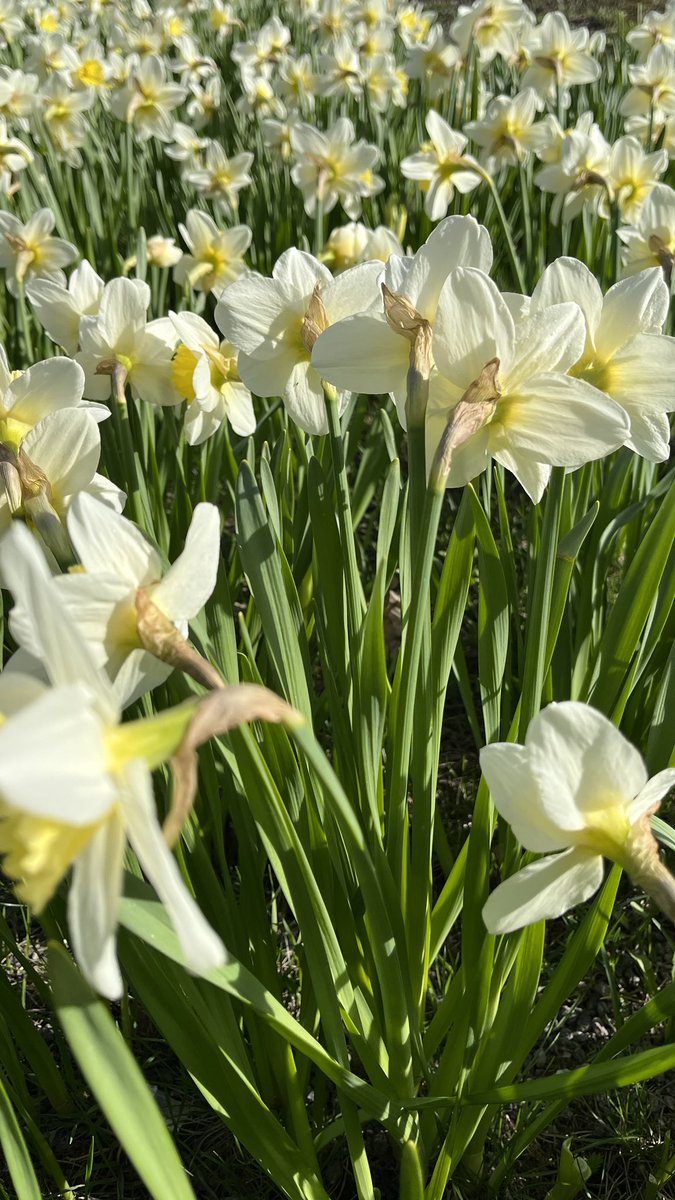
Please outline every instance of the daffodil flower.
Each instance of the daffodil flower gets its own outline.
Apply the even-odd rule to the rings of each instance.
[[[340,388],[357,393],[378,394],[393,393],[399,418],[405,429],[406,380],[409,364],[410,344],[389,326],[382,310],[357,313],[331,325],[318,339],[312,353],[312,363],[321,376]],[[437,311],[439,295],[448,276],[459,266],[476,267],[488,273],[492,263],[492,248],[488,231],[471,217],[452,216],[439,223],[425,243],[413,257],[390,255],[381,280],[391,292],[404,297],[426,321],[433,325]]]
[[[67,285],[47,279],[33,279],[26,285],[26,293],[35,316],[51,340],[62,347],[68,355],[74,356],[80,347],[80,321],[83,316],[97,316],[104,287],[104,281],[94,270],[87,260],[83,260],[71,274]]]
[[[407,178],[427,184],[423,208],[432,221],[437,221],[445,216],[455,190],[463,194],[473,191],[481,182],[481,175],[473,168],[477,166],[472,156],[463,154],[468,141],[466,136],[453,130],[435,110],[429,110],[425,124],[431,140],[429,145],[424,147],[416,154],[404,158],[401,163],[401,172]]]
[[[282,395],[290,416],[308,434],[324,434],[328,429],[321,373],[312,364],[312,349],[321,331],[337,321],[378,301],[377,282],[382,272],[382,263],[365,263],[333,279],[328,269],[311,255],[293,248],[283,253],[275,264],[271,279],[251,272],[225,290],[216,308],[215,319],[228,341],[239,348],[238,370],[242,380],[256,396]]]
[[[582,356],[571,368],[572,375],[597,387],[618,402],[628,413],[631,428],[626,444],[637,453],[655,463],[669,458],[670,426],[667,414],[675,408],[673,381],[675,374],[675,339],[661,333],[669,308],[669,292],[659,268],[647,269],[613,286],[604,297],[596,279],[584,264],[573,258],[560,258],[547,268],[534,291],[530,311],[573,300],[581,307],[586,323],[586,342]]]
[[[635,225],[619,228],[618,235],[625,248],[623,254],[623,275],[630,275],[652,266],[660,266],[667,284],[672,288],[673,278],[673,263],[675,259],[675,191],[666,184],[656,184],[650,191],[641,208]]]
[[[126,707],[145,692],[159,686],[170,674],[173,667],[152,654],[144,645],[139,599],[140,591],[182,636],[187,637],[188,621],[197,616],[214,589],[220,552],[220,528],[218,512],[213,504],[197,504],[182,553],[165,572],[159,555],[134,524],[85,492],[75,497],[69,509],[67,523],[69,537],[83,570],[75,570],[56,577],[53,584],[88,646],[92,660],[107,671],[121,706]],[[39,659],[39,630],[32,625],[29,611],[17,604],[10,619],[14,637],[20,648]]]
[[[191,445],[201,444],[217,430],[224,420],[228,420],[235,432],[242,436],[248,436],[256,430],[256,420],[249,389],[240,379],[238,368],[238,351],[231,343],[220,340],[208,324],[196,313],[168,314],[181,340],[172,363],[172,379],[177,391],[189,402],[184,421],[185,436]]]
[[[240,225],[225,229],[219,228],[209,214],[193,208],[187,213],[185,225],[179,225],[180,232],[190,252],[184,255],[174,270],[174,278],[178,284],[185,284],[204,293],[211,293],[218,299],[225,287],[248,271],[244,258],[252,239],[252,230],[246,225]]]
[[[168,909],[190,968],[201,973],[224,962],[225,952],[221,940],[209,926],[188,891],[160,830],[154,804],[150,770],[175,751],[190,720],[189,705],[144,723],[145,737],[135,737],[136,723],[120,725],[120,709],[113,687],[104,672],[98,669],[60,597],[34,539],[17,524],[0,542],[0,564],[5,582],[35,628],[41,659],[54,691],[45,690],[1,726],[0,785],[2,812],[0,847],[6,872],[17,881],[20,897],[39,912],[72,865],[73,877],[68,898],[69,926],[74,952],[82,971],[96,989],[112,999],[122,995],[122,983],[115,951],[117,911],[122,885],[124,851],[128,838],[146,875]],[[32,681],[24,685],[26,695],[37,696],[39,686]],[[150,762],[142,756],[141,745],[152,748]],[[0,691],[0,704],[7,698],[4,686]]]
[[[465,428],[453,451],[447,486],[462,486],[481,473],[493,458],[514,474],[535,503],[541,499],[552,465],[576,467],[607,454],[625,443],[629,435],[629,420],[621,407],[588,383],[565,374],[582,356],[587,333],[580,308],[574,303],[556,304],[515,322],[496,285],[479,270],[459,268],[449,276],[441,291],[433,333],[433,356],[438,373],[432,376],[426,416],[427,460],[430,466],[453,413],[458,417],[463,411],[461,403],[480,381],[486,368],[492,368],[495,392],[479,414],[476,408],[470,431]]]
[[[112,376],[117,370],[140,398],[158,405],[176,405],[181,399],[173,385],[171,377],[171,362],[177,339],[173,326],[167,318],[146,322],[151,289],[139,279],[118,278],[106,283],[96,316],[83,316],[80,325],[80,339],[81,349],[76,358],[85,371],[85,395],[92,399],[103,400],[110,396]]]
[[[49,279],[65,285],[65,276],[61,268],[69,264],[77,257],[79,252],[76,246],[62,239],[50,236],[55,224],[55,216],[49,208],[43,208],[34,213],[25,225],[10,213],[0,211],[0,267],[8,270],[7,285],[12,295],[17,295],[18,285],[33,279]]]
[[[530,723],[524,746],[500,742],[482,748],[479,761],[495,807],[511,826],[516,837],[526,849],[544,855],[504,881],[491,894],[482,913],[490,933],[506,933],[539,920],[555,918],[589,898],[602,884],[604,857],[617,862],[672,915],[675,884],[660,862],[657,846],[649,828],[649,818],[675,783],[675,769],[664,769],[650,780],[642,757],[609,720],[588,705],[575,702],[552,703]]]

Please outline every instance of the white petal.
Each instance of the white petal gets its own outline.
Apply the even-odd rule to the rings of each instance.
[[[605,298],[601,320],[596,339],[596,346],[602,362],[611,359],[635,334],[659,333],[668,313],[669,295],[660,267],[642,271],[619,282],[610,289]]]
[[[0,791],[5,802],[21,812],[77,826],[93,824],[102,818],[115,802],[116,791],[107,770],[101,722],[95,714],[85,688],[76,686],[49,688],[38,698],[7,719],[0,729]]]
[[[493,934],[507,933],[542,919],[551,919],[559,916],[575,905],[584,902],[600,887],[603,874],[603,860],[600,856],[576,848],[560,854],[548,856],[529,865],[499,885],[490,895],[483,909],[483,918],[488,931]]]
[[[500,360],[500,375],[509,369],[514,339],[514,327],[513,320],[495,284],[480,271],[459,268],[449,276],[440,294],[433,339],[433,354],[439,372],[465,391],[479,376],[486,364],[495,357]]]
[[[655,809],[663,799],[675,786],[675,768],[666,768],[654,776],[648,781],[628,807],[629,811],[629,821],[633,824]]]
[[[620,407],[596,389],[578,379],[562,375],[548,374],[531,378],[516,395],[504,396],[498,405],[495,420],[502,424],[505,448],[515,451],[522,450],[545,464],[575,467],[604,456],[625,443],[630,431],[626,415]]]
[[[490,791],[492,800],[498,811],[511,826],[517,839],[526,849],[539,852],[559,851],[569,845],[568,838],[550,818],[543,807],[538,787],[530,769],[529,753],[526,747],[509,743],[494,743],[482,748],[480,752],[480,765]]]
[[[36,541],[24,526],[14,521],[11,528],[0,541],[0,561],[3,577],[14,598],[31,617],[40,642],[41,656],[50,679],[55,686],[77,684],[86,687],[103,719],[113,723],[117,720],[118,710],[108,679],[97,667],[85,642],[53,585],[51,576]]]
[[[577,259],[568,257],[560,257],[546,268],[535,288],[532,297],[533,309],[545,308],[565,302],[574,301],[582,310],[590,337],[590,342],[594,341],[596,331],[600,323],[603,304],[603,295],[600,285],[587,267]]]
[[[321,435],[328,432],[328,425],[325,399],[320,374],[307,362],[300,362],[295,365],[289,377],[286,387],[284,398],[287,410],[292,419],[309,435]]]
[[[123,278],[115,278],[107,284],[102,295],[99,312],[96,320],[99,331],[109,347],[123,354],[132,354],[137,336],[146,323],[146,315],[150,300],[149,288],[139,280],[134,281]]]
[[[382,303],[382,295],[379,285],[384,269],[382,262],[374,261],[358,265],[344,272],[322,288],[321,294],[330,325],[354,314],[360,314],[376,306],[380,311]]]
[[[251,272],[226,288],[222,294],[215,310],[215,321],[224,336],[241,351],[247,354],[254,354],[267,344],[280,338],[287,327],[289,319],[286,298],[277,282]]]
[[[123,808],[128,836],[142,868],[168,912],[180,942],[188,967],[196,973],[204,973],[222,964],[226,956],[225,949],[220,939],[208,924],[183,881],[178,865],[168,849],[157,820],[150,773],[142,761],[136,760],[127,766],[125,773],[126,792],[123,796]]]
[[[35,364],[10,384],[5,401],[15,419],[34,425],[45,416],[59,409],[75,407],[81,403],[84,386],[84,372],[78,363],[66,358],[56,357]]]
[[[124,854],[126,839],[123,823],[118,814],[114,812],[93,837],[74,863],[72,881],[68,899],[68,917],[74,955],[83,974],[96,991],[112,1000],[118,999],[122,993],[122,982],[116,955],[116,934],[118,909],[122,888]]]
[[[562,829],[573,831],[586,827],[590,815],[598,810],[609,814],[616,809],[618,820],[631,800],[640,793],[647,781],[647,772],[641,755],[608,719],[589,705],[576,702],[552,703],[534,718],[526,734],[526,746],[530,754],[530,767],[539,787],[543,805],[550,818]]]
[[[158,580],[161,576],[161,564],[158,554],[133,523],[86,493],[81,493],[72,500],[68,515],[68,530],[75,549],[81,562],[89,572],[116,575],[128,583],[129,588],[136,588]]]
[[[494,459],[512,473],[535,504],[540,502],[551,475],[551,467],[538,461],[522,451],[515,451],[501,446],[493,452]]]
[[[183,550],[163,578],[151,591],[151,600],[172,621],[193,619],[201,610],[215,588],[220,552],[220,520],[218,510],[214,504],[200,503],[195,508]]]
[[[257,351],[251,355],[241,352],[238,357],[237,368],[241,379],[249,390],[256,395],[262,397],[283,395],[292,372],[296,366],[298,354],[288,348],[282,343],[272,343],[274,347],[268,354],[262,355]]]
[[[23,443],[24,452],[46,475],[52,487],[54,507],[58,508],[66,497],[73,495],[84,488],[91,482],[100,458],[100,435],[96,421],[84,409],[61,409],[44,417],[26,436]]]
[[[516,325],[513,358],[506,378],[506,372],[501,372],[504,390],[515,392],[533,376],[551,372],[564,373],[582,358],[586,339],[586,327],[581,309],[574,303],[563,303],[535,310]]]
[[[406,339],[393,331],[382,316],[358,315],[332,325],[317,339],[312,352],[312,365],[321,376],[338,387],[356,393],[381,395],[404,386],[408,368],[410,348]]]
[[[609,366],[607,392],[632,414],[634,407],[637,412],[667,413],[675,409],[675,338],[663,335],[636,334],[616,354]]]

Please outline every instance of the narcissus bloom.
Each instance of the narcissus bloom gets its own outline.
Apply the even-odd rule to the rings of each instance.
[[[319,338],[313,350],[312,361],[317,371],[336,386],[356,393],[381,394],[391,392],[395,400],[400,421],[405,428],[406,379],[409,365],[410,346],[386,321],[383,308],[378,305],[378,311],[362,312],[331,325]],[[391,292],[404,296],[423,318],[433,325],[436,316],[439,296],[449,274],[459,266],[475,267],[488,272],[492,263],[492,248],[488,231],[471,217],[453,216],[443,220],[413,257],[393,255],[389,258],[381,280]]]
[[[630,433],[628,418],[620,406],[586,382],[566,374],[582,356],[587,334],[581,310],[575,303],[557,304],[515,321],[495,284],[479,270],[459,268],[448,277],[439,298],[432,345],[437,372],[431,378],[426,417],[427,460],[430,467],[449,420],[456,420],[483,380],[490,385],[474,412],[470,430],[464,429],[453,451],[447,486],[462,486],[486,469],[493,457],[516,476],[533,501],[540,501],[553,465],[575,467],[606,455],[625,443]]]
[[[7,268],[7,285],[10,292],[16,295],[20,283],[36,279],[48,279],[65,284],[65,276],[61,268],[72,262],[80,254],[76,246],[62,239],[50,236],[55,224],[54,214],[48,207],[35,212],[24,225],[12,213],[0,212],[0,268]]]
[[[166,81],[166,68],[164,62],[159,56],[150,54],[143,58],[126,85],[113,94],[111,105],[112,112],[121,120],[132,126],[139,141],[148,141],[152,136],[167,142],[171,140],[173,124],[171,112],[183,102],[187,95],[187,88]]]
[[[16,674],[16,683],[0,688],[0,702],[23,700],[23,706],[0,727],[2,746],[0,774],[0,848],[6,872],[17,881],[22,899],[40,911],[72,864],[73,878],[68,899],[69,926],[75,955],[87,979],[104,995],[117,999],[123,988],[115,951],[117,910],[122,888],[124,850],[128,838],[142,867],[168,910],[190,966],[200,973],[223,962],[225,949],[198,909],[163,838],[155,810],[150,771],[177,749],[190,718],[189,711],[173,710],[154,720],[164,724],[163,748],[133,737],[135,724],[120,726],[120,709],[110,680],[96,665],[60,597],[37,545],[26,529],[15,525],[0,543],[0,563],[5,583],[33,626],[42,663],[54,691]],[[150,751],[150,763],[142,756]]]
[[[85,395],[93,399],[104,400],[111,394],[111,375],[121,370],[123,378],[140,398],[159,405],[173,405],[179,403],[181,398],[173,386],[171,375],[171,362],[177,339],[173,326],[167,318],[147,322],[147,312],[150,302],[150,290],[147,284],[138,279],[116,278],[105,285],[96,316],[83,316],[80,325],[81,352],[76,356],[85,373]]]
[[[451,128],[435,110],[429,110],[426,119],[426,127],[431,140],[430,144],[423,146],[419,152],[403,159],[401,163],[401,171],[404,177],[426,183],[424,209],[431,220],[439,220],[445,216],[455,190],[463,194],[473,190],[481,183],[481,176],[472,167],[477,165],[472,157],[463,153],[469,139]]]
[[[661,266],[667,285],[672,286],[673,264],[675,253],[675,190],[664,184],[656,184],[645,199],[634,226],[619,228],[618,235],[625,247],[623,254],[623,274],[630,275],[649,267]]]
[[[195,313],[168,314],[181,340],[172,363],[172,377],[175,388],[188,402],[184,423],[184,430],[188,442],[193,445],[201,444],[217,430],[224,420],[228,420],[235,432],[246,437],[255,431],[256,423],[250,391],[241,380],[238,371],[238,351],[231,343],[220,340],[208,324]]]
[[[373,172],[380,158],[380,149],[362,139],[355,143],[355,127],[349,118],[341,117],[324,133],[308,124],[300,122],[292,127],[291,144],[296,161],[291,173],[292,180],[301,190],[307,215],[315,214],[318,202],[322,203],[324,213],[331,211],[339,201],[349,217],[354,220],[359,217],[363,198],[377,194],[385,187],[384,180]]]
[[[522,88],[532,87],[542,99],[555,99],[559,88],[564,100],[569,103],[569,86],[594,82],[600,75],[600,67],[589,51],[589,32],[587,28],[571,30],[565,15],[559,12],[545,14],[540,25],[527,34],[526,43],[530,64],[525,72],[522,82]]]
[[[659,268],[647,269],[613,286],[604,297],[596,279],[584,264],[573,258],[560,258],[545,270],[533,294],[530,314],[554,304],[573,301],[581,307],[586,323],[587,337],[582,357],[571,368],[570,373],[600,389],[619,403],[628,413],[631,427],[627,445],[651,462],[665,461],[669,456],[670,426],[667,414],[675,408],[675,339],[661,334],[669,309],[669,292]]]
[[[326,267],[311,255],[293,248],[282,254],[275,265],[271,280],[252,272],[224,290],[215,313],[216,323],[231,343],[239,348],[238,370],[243,381],[254,394],[262,397],[282,395],[290,416],[308,434],[324,434],[328,429],[321,373],[311,364],[312,349],[322,330],[351,314],[373,305],[378,299],[377,283],[383,268],[380,262],[364,263],[334,279]]]
[[[187,213],[185,225],[179,225],[180,232],[191,253],[183,255],[174,272],[175,281],[180,284],[188,283],[192,287],[206,293],[211,292],[217,299],[228,284],[233,282],[248,270],[244,258],[252,240],[252,231],[246,224],[224,229],[219,228],[209,214],[197,209],[192,209]]]
[[[67,285],[47,279],[33,279],[26,285],[26,293],[35,316],[51,340],[62,347],[68,355],[74,356],[79,348],[80,338],[80,321],[83,316],[95,316],[98,312],[105,282],[94,270],[87,260],[83,260],[71,274]]]
[[[609,720],[588,705],[572,702],[551,704],[530,723],[524,746],[498,742],[480,750],[480,763],[496,808],[509,823],[524,848],[545,855],[504,881],[490,896],[482,913],[490,933],[506,933],[542,919],[555,918],[590,897],[602,883],[604,857],[619,863],[639,885],[673,913],[674,883],[661,863],[648,820],[675,782],[675,769],[663,770],[650,780],[642,757]]]
[[[68,533],[82,569],[56,576],[53,584],[85,641],[94,662],[107,671],[120,704],[124,709],[142,694],[158,686],[170,676],[173,667],[146,650],[139,625],[139,590],[185,638],[190,620],[197,616],[215,588],[220,551],[220,525],[217,507],[208,503],[196,505],[183,551],[166,571],[158,554],[133,523],[86,493],[79,493],[71,504],[67,520]],[[27,609],[17,604],[10,618],[13,636],[20,647],[39,659],[39,632],[31,623]]]

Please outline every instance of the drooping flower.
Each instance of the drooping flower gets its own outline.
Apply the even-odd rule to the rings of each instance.
[[[54,690],[42,689],[32,681],[9,684],[9,700],[23,687],[24,703],[0,728],[3,745],[1,768],[2,814],[0,845],[5,871],[17,881],[21,897],[39,912],[72,865],[73,877],[68,899],[69,926],[75,955],[87,979],[104,995],[117,999],[123,988],[115,951],[117,912],[122,886],[124,852],[128,838],[142,867],[168,909],[190,967],[200,973],[222,963],[225,953],[221,940],[208,925],[184,883],[162,834],[155,810],[150,771],[175,751],[190,720],[189,711],[164,714],[164,730],[154,739],[134,738],[134,724],[120,726],[120,709],[110,680],[96,665],[60,597],[36,543],[25,529],[16,526],[0,541],[0,563],[5,582],[32,625],[44,667]],[[8,692],[0,686],[3,703]]]
[[[530,723],[524,746],[498,742],[480,750],[481,766],[496,808],[512,827],[514,834],[526,849],[545,855],[502,882],[491,894],[482,912],[490,933],[506,933],[542,919],[553,919],[589,898],[602,883],[604,857],[617,862],[673,916],[675,883],[662,865],[648,820],[675,782],[675,769],[666,769],[650,779],[641,756],[612,723],[589,705],[573,702],[552,703]]]
[[[158,554],[133,523],[84,491],[72,500],[67,517],[68,533],[81,568],[55,577],[54,586],[84,640],[95,664],[107,671],[122,709],[127,707],[143,693],[158,686],[170,676],[173,666],[154,655],[144,644],[141,599],[148,601],[185,639],[189,621],[198,615],[215,587],[220,550],[220,528],[218,510],[211,504],[196,505],[182,552],[166,571]],[[9,619],[16,643],[35,658],[40,658],[39,632],[32,626],[28,611],[18,603]]]

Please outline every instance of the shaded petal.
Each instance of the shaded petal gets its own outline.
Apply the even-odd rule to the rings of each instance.
[[[86,493],[80,493],[71,503],[67,521],[69,534],[80,560],[89,572],[120,576],[132,590],[157,580],[161,577],[161,564],[158,554],[133,523]]]
[[[543,852],[561,850],[569,845],[568,838],[550,818],[542,805],[539,789],[530,768],[528,748],[510,743],[494,743],[482,748],[480,752],[480,765],[489,788],[494,805],[505,820],[510,824],[517,839],[528,850]]]
[[[629,821],[633,824],[655,809],[663,799],[675,786],[675,768],[666,768],[658,773],[649,780],[628,806]]]
[[[136,760],[128,764],[124,774],[126,788],[122,800],[128,836],[142,868],[168,912],[185,956],[187,966],[196,973],[205,973],[225,962],[226,952],[221,940],[209,925],[186,887],[177,864],[165,841],[157,819],[150,772],[142,761]]]
[[[498,406],[495,420],[502,425],[505,448],[517,451],[522,449],[539,461],[551,465],[575,467],[604,456],[625,443],[630,433],[629,423],[622,408],[592,386],[570,376],[547,374],[529,379],[516,395],[504,396]]]
[[[548,856],[527,866],[503,882],[490,895],[483,909],[483,918],[488,931],[493,934],[504,934],[540,920],[558,917],[572,907],[587,900],[601,885],[603,874],[603,861],[601,856],[576,848],[557,855]]]
[[[605,297],[601,321],[596,335],[596,347],[602,362],[611,359],[636,334],[660,333],[668,312],[669,294],[661,268],[650,268],[621,281],[610,288]]]
[[[500,375],[508,372],[515,336],[513,320],[496,286],[488,276],[477,270],[459,268],[449,276],[441,291],[433,338],[433,354],[439,372],[463,390],[479,377],[487,362],[496,357],[500,359]]]
[[[68,897],[68,919],[74,955],[84,976],[97,991],[113,1001],[122,995],[122,981],[116,955],[116,936],[118,908],[122,890],[124,852],[126,840],[123,822],[117,813],[113,813],[93,837],[74,863],[72,881]]]
[[[383,317],[359,314],[331,325],[317,340],[312,350],[312,366],[324,378],[338,387],[352,392],[379,395],[404,387],[408,368],[410,347],[406,339],[392,330]]]
[[[116,801],[116,790],[107,769],[101,722],[95,713],[85,687],[76,685],[43,689],[42,695],[8,718],[0,729],[0,790],[4,802],[19,811],[38,817],[79,827],[90,825],[101,819]]]
[[[193,619],[201,610],[215,588],[220,552],[220,520],[218,510],[214,504],[200,502],[195,508],[182,552],[158,584],[152,589],[151,599],[171,621]]]
[[[603,294],[600,285],[587,266],[575,258],[561,256],[545,269],[531,296],[533,309],[546,308],[566,302],[572,301],[579,305],[585,318],[590,344],[594,343],[595,335],[601,320],[603,305]]]
[[[84,372],[79,364],[67,358],[56,357],[35,364],[10,384],[5,401],[15,419],[34,425],[45,416],[60,409],[78,406],[82,399],[84,384]]]
[[[292,419],[309,435],[322,435],[328,432],[328,425],[325,400],[321,378],[318,372],[314,370],[309,362],[300,362],[295,365],[288,379],[284,397],[287,410]]]
[[[583,315],[578,305],[574,303],[566,303],[538,309],[520,321],[515,328],[515,339],[512,362],[506,379],[506,372],[501,372],[505,392],[516,392],[534,376],[546,373],[564,373],[578,362],[583,354],[586,341],[586,328]]]

